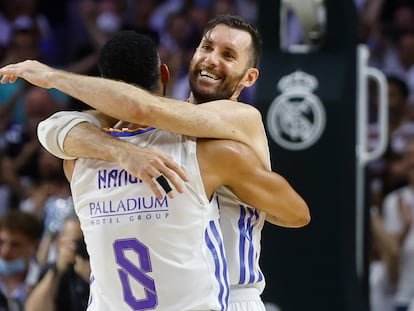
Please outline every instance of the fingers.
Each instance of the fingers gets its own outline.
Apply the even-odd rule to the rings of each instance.
[[[183,193],[185,189],[183,183],[188,181],[188,178],[184,171],[168,156],[161,155],[154,158],[142,169],[140,173],[140,177],[151,189],[151,190],[157,198],[162,199],[166,193],[169,198],[174,198],[174,189],[179,193]]]
[[[1,81],[0,79],[1,84],[5,84],[9,82],[8,81],[10,77],[11,76],[3,75],[2,76]]]
[[[13,83],[17,80],[18,76],[9,74],[2,74],[0,71],[0,75],[2,75],[1,82],[0,80],[1,84],[11,83]]]
[[[185,173],[174,161],[170,160],[168,160],[167,164],[166,162],[167,168],[168,169],[164,171],[163,174],[167,176],[170,179],[176,179],[175,175],[171,172],[173,172],[182,180],[186,182],[190,180],[189,179],[187,175]]]
[[[153,176],[155,177],[157,181],[167,194],[170,194],[171,185],[178,193],[183,193],[185,189],[182,181],[186,182],[189,180],[187,176],[183,170],[169,157],[164,157],[158,168],[158,174]],[[159,178],[161,180],[157,180]],[[171,193],[172,196],[172,191]]]
[[[164,175],[160,175],[159,177],[155,178],[156,182],[160,185],[167,194],[172,191],[172,189]]]
[[[15,82],[17,79],[17,77],[13,74],[10,72],[10,65],[8,65],[0,69],[0,75],[2,75],[1,81],[0,81],[2,84],[11,83]]]
[[[142,175],[141,178],[143,182],[147,184],[150,188],[151,190],[158,199],[163,199],[164,195],[158,187],[156,183],[152,177],[148,175]],[[172,192],[171,191],[168,195],[170,198],[173,198]],[[172,197],[171,196],[172,194]]]
[[[136,153],[131,151],[130,147],[126,148],[121,148],[121,150],[125,150],[125,153],[119,153],[119,162],[123,168],[131,174],[141,179],[145,184],[149,186],[154,195],[159,199],[163,199],[166,195],[170,198],[174,198],[175,191],[182,193],[185,189],[183,182],[187,182],[189,179],[186,174],[180,166],[176,164],[171,156],[161,152],[155,148],[148,147],[146,148],[136,147]],[[157,181],[160,176],[164,176],[161,180]]]

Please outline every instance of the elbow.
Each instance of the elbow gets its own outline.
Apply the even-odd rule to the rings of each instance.
[[[129,114],[131,119],[126,121],[138,124],[145,125],[149,125],[145,123],[146,118],[145,114],[146,116],[145,110],[140,107],[141,106],[131,104],[130,106],[129,104]]]
[[[308,208],[306,207],[296,211],[296,212],[290,219],[290,220],[283,224],[284,227],[295,228],[301,228],[306,226],[310,223],[311,219],[310,213]]]
[[[295,228],[299,228],[307,226],[310,222],[311,221],[311,217],[309,209],[306,203],[303,201],[302,203],[294,206],[295,207],[291,206],[290,211],[291,211],[290,216],[284,223],[283,225],[284,227]]]
[[[126,96],[128,97],[123,101],[127,103],[127,105],[128,119],[123,121],[126,121],[138,124],[145,125],[150,125],[145,123],[145,121],[148,117],[148,113],[143,105],[141,105],[133,98]]]
[[[304,199],[300,195],[296,195],[294,200],[290,201],[286,207],[287,212],[288,210],[289,220],[285,225],[292,228],[300,228],[305,226],[310,223],[311,219],[310,211],[308,205]]]
[[[306,203],[288,208],[289,212],[278,215],[273,215],[268,213],[266,216],[266,220],[271,223],[278,226],[289,228],[299,228],[307,226],[311,220],[310,212],[308,207]]]
[[[307,204],[303,201],[296,209],[297,213],[296,214],[296,218],[294,222],[292,223],[292,227],[297,227],[297,228],[306,226],[307,225],[310,223],[311,219],[310,211]]]
[[[311,220],[311,217],[309,209],[305,203],[305,206],[299,216],[296,223],[296,227],[303,227],[309,224]]]

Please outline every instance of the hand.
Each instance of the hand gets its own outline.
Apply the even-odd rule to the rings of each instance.
[[[75,242],[71,239],[70,238],[60,237],[58,241],[58,253],[56,263],[56,268],[59,274],[61,274],[67,270],[70,264],[74,264],[75,262],[76,250],[76,246]]]
[[[89,260],[85,259],[78,255],[77,254],[75,258],[74,271],[87,282],[91,281],[90,280],[90,276],[91,272],[90,264]]]
[[[2,84],[9,83],[14,83],[18,78],[22,78],[34,85],[44,88],[50,88],[49,81],[49,74],[55,70],[50,67],[39,62],[34,60],[28,60],[18,63],[10,64],[0,68],[0,74],[2,77],[0,81]]]
[[[413,221],[411,211],[411,209],[404,200],[401,193],[400,193],[398,197],[398,207],[399,215],[402,222],[403,228],[403,229],[400,236],[400,243],[402,244],[407,236],[411,228]]]
[[[131,144],[126,148],[118,149],[118,163],[130,174],[139,178],[149,186],[158,199],[162,199],[164,195],[161,191],[159,185],[155,179],[162,175],[165,177],[170,184],[174,188],[180,193],[184,192],[184,187],[180,180],[187,182],[188,178],[182,169],[173,161],[172,157],[159,151],[155,148],[143,148]],[[169,198],[174,198],[174,193],[171,191],[167,193]]]

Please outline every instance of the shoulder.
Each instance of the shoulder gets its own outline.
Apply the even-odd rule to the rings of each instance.
[[[244,144],[236,141],[223,139],[215,139],[199,138],[198,137],[197,142],[199,146],[208,147],[211,152],[226,153],[232,154],[236,154],[243,151],[245,149],[250,149]]]
[[[198,148],[198,152],[207,157],[214,162],[220,162],[222,166],[229,164],[233,165],[240,162],[246,162],[246,160],[251,160],[257,158],[251,148],[244,144],[236,141],[231,140],[215,139],[197,139]]]
[[[241,181],[240,176],[250,176],[260,164],[251,149],[242,143],[230,140],[204,139],[197,139],[197,156],[205,188],[208,189],[214,189],[220,185],[234,185]]]
[[[233,112],[247,114],[256,117],[261,116],[260,112],[255,106],[245,103],[232,100],[214,100],[216,101],[212,101],[196,105],[199,107],[210,109],[214,109],[226,112],[228,112],[235,113]]]

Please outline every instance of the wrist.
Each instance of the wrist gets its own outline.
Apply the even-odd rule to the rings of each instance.
[[[54,263],[50,265],[48,269],[48,272],[50,272],[55,275],[59,274],[58,273],[57,267],[56,263]]]
[[[60,269],[59,268],[57,264],[56,263],[52,263],[54,264],[51,264],[48,270],[48,272],[53,273],[51,274],[55,277],[60,277],[64,272],[64,270]]]

